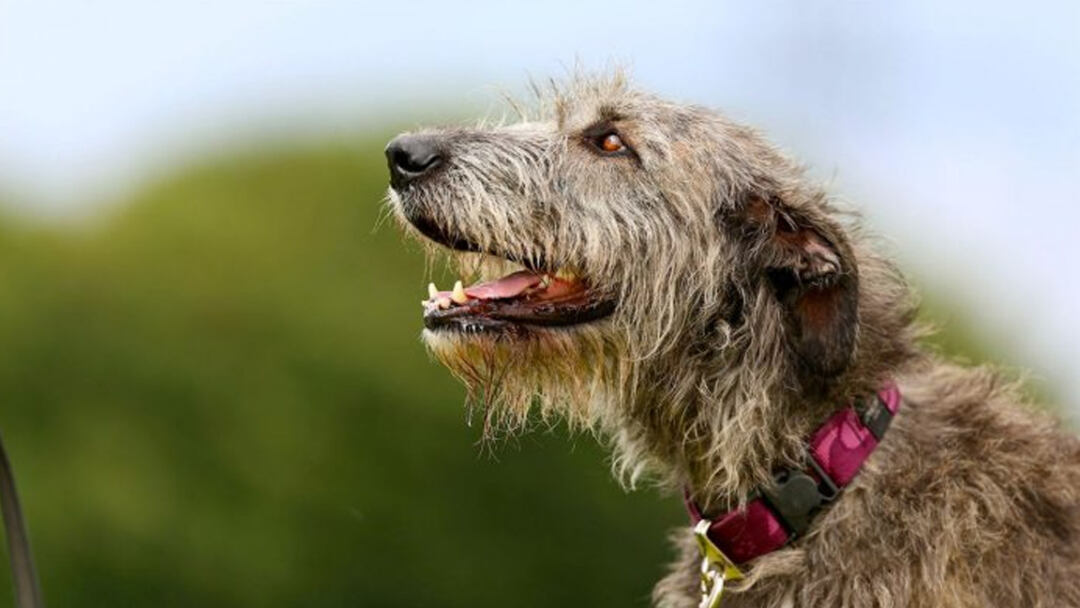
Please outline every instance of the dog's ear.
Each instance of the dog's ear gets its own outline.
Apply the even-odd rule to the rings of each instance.
[[[847,369],[853,357],[858,330],[858,274],[852,251],[842,231],[823,217],[785,205],[780,197],[750,196],[738,214],[744,237],[748,237],[756,271],[761,274],[783,308],[790,351],[796,358],[804,380],[819,382],[835,377]]]

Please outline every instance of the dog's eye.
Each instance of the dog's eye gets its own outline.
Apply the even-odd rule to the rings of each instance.
[[[622,139],[617,133],[609,132],[597,138],[595,144],[597,148],[606,153],[616,153],[624,151],[626,147]]]

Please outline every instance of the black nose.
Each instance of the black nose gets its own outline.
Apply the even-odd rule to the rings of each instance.
[[[395,190],[399,190],[423,176],[428,175],[442,163],[444,158],[437,145],[437,140],[431,136],[423,135],[401,135],[390,141],[385,150],[391,177],[391,185]]]

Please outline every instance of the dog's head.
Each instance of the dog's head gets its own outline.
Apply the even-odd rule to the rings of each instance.
[[[674,104],[630,89],[620,77],[577,80],[542,101],[536,115],[513,125],[423,130],[394,138],[386,149],[391,175],[390,204],[410,231],[452,252],[466,276],[461,286],[431,289],[424,303],[424,339],[437,357],[461,377],[478,397],[521,419],[532,403],[557,406],[577,421],[598,421],[645,396],[654,400],[696,399],[702,391],[741,390],[775,381],[818,391],[851,368],[860,335],[860,272],[853,249],[822,192],[806,182],[800,170],[754,132],[701,107]],[[735,366],[746,372],[742,381],[728,377]]]

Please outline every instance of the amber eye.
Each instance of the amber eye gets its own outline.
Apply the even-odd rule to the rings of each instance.
[[[612,153],[623,151],[625,149],[625,145],[619,135],[615,133],[609,133],[599,138],[597,144],[600,149],[605,152]]]

